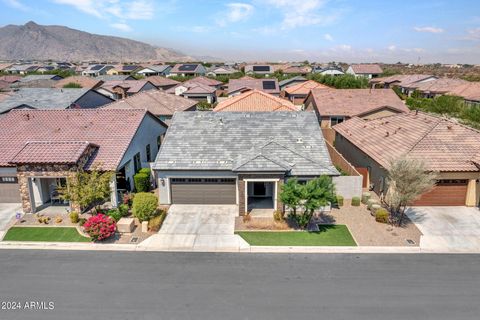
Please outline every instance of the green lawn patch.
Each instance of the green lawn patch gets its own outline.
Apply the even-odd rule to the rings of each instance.
[[[354,240],[348,229],[345,225],[319,225],[320,231],[311,232],[303,231],[287,231],[281,232],[259,231],[241,231],[235,233],[239,235],[251,245],[254,246],[355,246],[357,245]]]
[[[9,229],[4,238],[3,241],[31,241],[54,242],[89,242],[92,240],[79,234],[76,228],[72,227],[13,227]]]

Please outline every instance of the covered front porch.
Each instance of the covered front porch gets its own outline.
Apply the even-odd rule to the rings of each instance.
[[[59,190],[67,186],[67,177],[63,176],[51,177],[45,177],[36,176],[32,177],[28,177],[28,186],[29,200],[31,209],[31,213],[44,214],[63,214],[68,213],[71,209],[70,202],[61,198]]]
[[[244,197],[240,199],[240,214],[245,214],[247,213],[253,216],[266,216],[271,217],[275,210],[282,210],[279,200],[280,184],[283,183],[283,178],[257,176],[255,177],[243,178],[240,182],[240,187],[244,189],[243,191]]]

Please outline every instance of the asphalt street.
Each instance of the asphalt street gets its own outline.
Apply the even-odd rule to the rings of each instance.
[[[388,254],[259,254],[116,252],[0,250],[0,319],[176,319],[367,319],[371,320],[414,319],[480,319],[480,255]]]

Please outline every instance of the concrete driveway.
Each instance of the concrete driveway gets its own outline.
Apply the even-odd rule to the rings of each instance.
[[[407,215],[416,225],[423,234],[421,238],[420,245],[421,249],[438,249],[443,248],[458,251],[465,251],[480,252],[480,211],[478,208],[466,207],[412,207],[407,210]]]
[[[10,223],[15,216],[17,212],[21,212],[21,204],[17,203],[0,203],[0,240],[2,239],[5,233],[8,229],[10,227]]]
[[[166,218],[159,233],[145,240],[142,245],[153,248],[160,248],[176,250],[181,249],[190,250],[194,249],[203,250],[235,250],[243,246],[248,245],[242,238],[234,234],[235,222],[235,217],[238,216],[238,206],[234,205],[172,205],[169,210]]]

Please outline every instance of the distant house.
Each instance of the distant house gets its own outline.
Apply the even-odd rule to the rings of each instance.
[[[80,88],[95,89],[99,87],[103,84],[103,81],[98,78],[99,77],[76,76],[71,76],[73,77],[68,77],[64,79],[57,81],[56,82],[53,87],[58,88],[63,88],[72,84],[80,86]]]
[[[133,80],[137,80],[136,78],[131,75],[101,75],[96,77],[96,80],[100,80],[105,82],[108,81],[122,81]]]
[[[98,92],[111,98],[115,100],[122,99],[127,97],[138,93],[142,91],[151,90],[157,90],[156,86],[154,86],[151,82],[144,80],[127,80],[123,81],[105,81],[97,90]]]
[[[136,74],[148,77],[151,76],[167,76],[169,75],[172,68],[172,66],[168,65],[150,65],[142,68],[136,71]]]
[[[312,69],[312,73],[315,73],[323,75],[338,76],[343,75],[345,74],[341,68],[339,67],[332,67],[334,66],[326,67],[316,66]]]
[[[20,82],[23,83],[39,80],[52,80],[56,81],[64,79],[62,76],[58,75],[28,75],[20,79]]]
[[[307,80],[305,77],[301,76],[296,76],[294,77],[280,81],[279,84],[280,91],[284,90],[287,87],[299,84],[300,83],[307,81]]]
[[[413,83],[406,85],[402,86],[403,90],[410,95],[415,91],[419,92],[422,97],[427,98],[434,98],[454,91],[458,88],[471,83],[465,80],[460,79],[456,78],[439,78],[432,81]]]
[[[428,171],[436,172],[437,182],[433,189],[417,198],[412,205],[421,206],[478,206],[479,199],[480,160],[479,156],[480,144],[480,132],[442,117],[420,112],[413,111],[408,113],[401,113],[380,119],[365,121],[356,117],[333,127],[336,132],[335,147],[364,177],[363,187],[370,187],[379,195],[387,193],[388,183],[387,179],[390,160],[404,156],[411,159],[422,159]]]
[[[95,64],[93,65],[89,65],[86,69],[82,71],[82,75],[87,76],[96,77],[102,75],[106,75],[108,70],[109,70],[115,67],[111,65]]]
[[[275,69],[272,65],[262,65],[256,64],[254,65],[246,65],[244,70],[245,74],[255,74],[266,75],[270,75],[274,73]]]
[[[176,64],[170,71],[169,77],[170,76],[202,76],[206,74],[206,70],[204,66],[201,64],[188,63],[186,64]]]
[[[238,95],[247,91],[256,89],[279,97],[280,92],[278,80],[273,78],[271,79],[256,79],[248,77],[244,77],[239,79],[230,79],[228,85],[228,96]]]
[[[50,88],[54,86],[56,82],[64,78],[58,75],[27,75],[19,80],[19,81],[11,85],[12,88]]]
[[[4,72],[11,74],[17,74],[24,75],[29,73],[30,72],[36,72],[39,67],[38,65],[24,64],[16,64],[4,69]]]
[[[239,95],[228,98],[220,102],[213,110],[217,112],[233,111],[238,112],[257,112],[280,111],[297,111],[301,110],[289,101],[258,90],[251,90]]]
[[[375,64],[352,64],[354,65],[350,65],[346,72],[347,74],[351,74],[357,77],[360,76],[365,77],[371,79],[371,78],[375,78],[381,75],[383,72],[382,68],[379,65]]]
[[[217,99],[217,90],[223,83],[219,81],[201,76],[199,76],[179,84],[167,90],[168,93],[172,93],[176,95],[181,95],[181,96],[199,101],[205,101],[209,103],[215,103]]]
[[[466,103],[471,106],[480,107],[480,83],[478,82],[469,82],[471,83],[464,84],[456,87],[452,90],[447,93],[447,95],[452,95],[459,96],[464,98]]]
[[[0,81],[3,81],[8,83],[11,84],[18,82],[23,78],[19,76],[8,75],[4,75],[6,76],[0,76]]]
[[[373,88],[391,88],[398,87],[402,93],[406,94],[410,96],[414,90],[415,86],[424,83],[436,80],[439,78],[432,75],[414,74],[404,75],[400,74],[398,75],[393,75],[388,77],[384,77],[374,78],[369,81],[370,86]]]
[[[44,66],[39,66],[37,70],[36,71],[36,72],[43,73],[50,72],[56,69],[56,67],[52,65],[42,65]]]
[[[233,74],[239,71],[231,67],[224,66],[220,66],[218,67],[213,67],[208,69],[207,76],[216,77],[216,76],[229,75]]]
[[[0,63],[0,72],[4,72],[7,68],[11,67],[13,65],[10,63]]]
[[[355,116],[364,119],[375,119],[395,114],[410,111],[403,102],[392,89],[313,89],[308,95],[304,103],[306,111],[313,111],[316,113],[322,128],[329,128],[350,118]]]
[[[150,166],[160,148],[160,143],[166,130],[166,125],[146,110],[106,110],[102,109],[90,110],[14,110],[0,118],[0,203],[21,203],[24,213],[35,213],[41,210],[47,210],[56,199],[55,206],[64,206],[65,210],[80,211],[78,204],[58,200],[58,187],[66,186],[67,178],[74,177],[75,173],[81,170],[87,171],[95,168],[101,171],[114,171],[110,184],[111,194],[109,202],[116,207],[121,201],[123,193],[134,190],[133,175],[141,168]]]
[[[106,104],[113,102],[114,100],[94,90],[88,89],[68,89],[46,88],[20,88],[11,94],[0,102],[0,114],[8,112],[13,109],[58,109],[81,108],[97,108]]]
[[[294,75],[298,75],[305,76],[311,72],[312,71],[311,67],[307,66],[299,65],[292,65],[294,66],[289,66],[281,70],[284,75],[289,75],[287,74]]]
[[[129,75],[134,74],[143,67],[139,65],[117,65],[107,71],[106,75]]]
[[[309,93],[314,89],[332,89],[325,85],[312,80],[307,80],[309,81],[302,82],[292,86],[287,87],[281,92],[281,96],[290,100],[296,105],[303,105],[304,102]]]
[[[161,76],[148,76],[146,79],[154,85],[159,89],[163,90],[167,90],[179,84],[180,84],[180,82],[172,79]]]
[[[104,106],[101,108],[108,109],[146,109],[159,118],[159,119],[168,123],[175,112],[186,111],[195,111],[198,103],[197,101],[179,96],[173,95],[160,90],[148,90]]]

